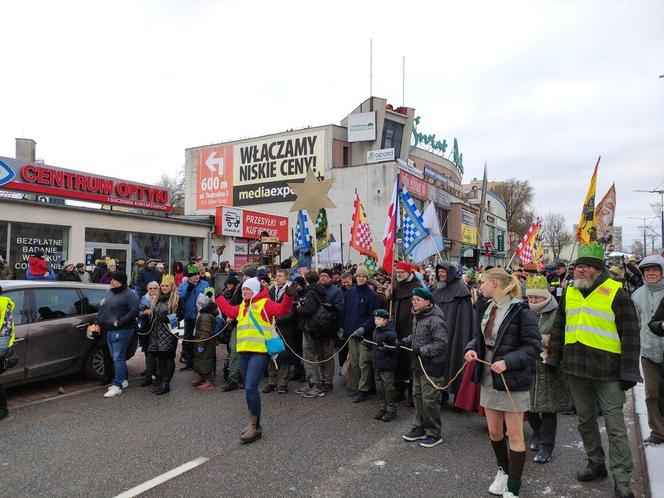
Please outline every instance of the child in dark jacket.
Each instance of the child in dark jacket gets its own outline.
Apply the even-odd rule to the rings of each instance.
[[[380,410],[374,415],[374,419],[390,422],[396,419],[395,369],[397,365],[398,353],[396,346],[398,337],[393,324],[389,320],[389,312],[384,309],[375,309],[373,313],[375,327],[372,340],[377,345],[366,345],[373,348],[373,366],[375,373],[375,381]],[[394,346],[392,348],[386,346]]]
[[[196,307],[198,310],[198,316],[195,325],[195,339],[203,342],[195,342],[193,365],[193,370],[199,375],[198,379],[192,380],[192,385],[199,390],[207,390],[215,388],[214,379],[214,373],[216,370],[216,347],[217,341],[212,338],[215,333],[215,327],[219,313],[218,307],[214,300],[215,290],[209,286],[198,297],[196,301]]]

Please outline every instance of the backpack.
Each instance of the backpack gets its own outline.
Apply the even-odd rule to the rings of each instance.
[[[233,327],[229,324],[228,328],[226,325],[226,321],[220,313],[215,317],[214,324],[214,328],[213,335],[217,336],[217,340],[220,344],[229,344]],[[219,334],[223,329],[224,331],[221,335],[216,335]],[[226,327],[225,331],[224,327]]]
[[[323,303],[317,293],[313,293],[319,304],[319,306],[314,315],[307,319],[304,324],[304,331],[318,338],[330,337],[335,333],[338,327],[338,314],[333,304],[327,303]]]

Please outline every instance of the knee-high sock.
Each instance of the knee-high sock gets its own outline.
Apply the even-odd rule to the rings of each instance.
[[[505,473],[509,473],[510,462],[509,460],[507,444],[504,436],[501,440],[497,441],[490,440],[495,454],[498,467],[502,468]]]
[[[525,451],[514,451],[510,449],[509,454],[509,472],[507,485],[510,492],[518,497],[521,485],[521,478],[525,461]]]

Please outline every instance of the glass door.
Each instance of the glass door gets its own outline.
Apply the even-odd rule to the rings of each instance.
[[[86,269],[91,272],[94,270],[95,262],[97,260],[102,260],[107,257],[114,260],[116,263],[117,269],[130,274],[131,270],[128,266],[130,263],[128,259],[128,248],[126,245],[114,244],[92,243],[86,243]]]

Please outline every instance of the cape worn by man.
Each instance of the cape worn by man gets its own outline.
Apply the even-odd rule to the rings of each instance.
[[[433,290],[434,303],[442,309],[447,329],[448,341],[446,364],[447,368],[446,379],[450,379],[460,369],[464,362],[464,351],[467,344],[472,339],[473,309],[470,291],[465,283],[457,275],[457,267],[448,262],[443,262],[436,265],[436,278],[438,282]],[[448,388],[448,394],[457,394],[463,377],[459,376]]]

